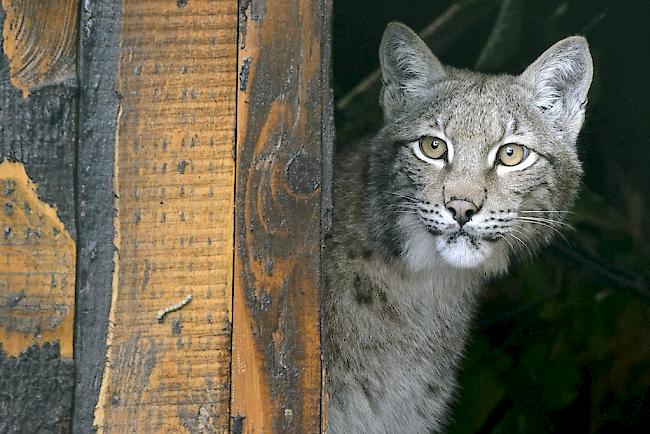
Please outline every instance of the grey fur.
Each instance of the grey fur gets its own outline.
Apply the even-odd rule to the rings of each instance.
[[[582,171],[576,152],[576,138],[583,121],[586,98],[592,75],[591,59],[585,38],[573,36],[552,46],[520,76],[500,75],[490,76],[443,66],[413,31],[394,22],[386,28],[380,51],[384,87],[380,98],[386,123],[376,136],[336,156],[335,167],[333,236],[326,243],[324,311],[324,346],[330,404],[329,427],[330,434],[381,433],[423,433],[443,431],[455,390],[455,376],[480,288],[488,278],[505,272],[511,259],[526,256],[551,240],[576,195]],[[512,171],[488,163],[490,152],[511,137],[530,148],[537,158],[527,169]],[[444,135],[453,149],[452,160],[440,168],[418,157],[411,143],[424,135]],[[464,227],[464,236],[444,204],[452,198],[471,200],[481,208]]]

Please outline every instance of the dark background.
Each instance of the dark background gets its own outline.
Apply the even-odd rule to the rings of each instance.
[[[586,120],[578,145],[586,173],[581,194],[569,221],[574,227],[536,258],[522,258],[509,277],[493,282],[485,292],[462,370],[460,392],[449,433],[648,432],[650,425],[650,293],[648,286],[650,267],[648,217],[644,207],[650,204],[650,183],[645,175],[650,171],[650,1],[560,0],[403,0],[340,0],[334,2],[334,82],[336,102],[337,147],[352,146],[355,139],[373,132],[380,123],[376,81],[352,98],[349,93],[378,67],[377,50],[383,30],[388,21],[401,21],[418,31],[437,21],[434,31],[425,39],[444,63],[489,72],[519,73],[553,42],[572,34],[584,34],[589,42],[595,67]]]

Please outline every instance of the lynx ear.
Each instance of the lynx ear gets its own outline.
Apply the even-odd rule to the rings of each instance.
[[[403,109],[411,102],[418,101],[430,94],[431,90],[431,85],[445,76],[445,71],[443,66],[417,34],[403,24],[392,22],[387,27],[382,38],[379,53],[383,84],[380,99],[385,118],[393,117],[396,113]]]
[[[537,107],[546,114],[560,131],[566,132],[571,140],[575,140],[583,123],[588,91],[592,80],[593,71],[592,60],[586,38],[579,36],[572,36],[558,42],[548,49],[531,65],[518,78],[534,89],[534,102]]]

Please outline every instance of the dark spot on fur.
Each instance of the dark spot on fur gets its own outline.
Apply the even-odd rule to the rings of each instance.
[[[366,383],[365,382],[361,384],[362,390],[368,401],[371,405],[371,407],[374,401],[374,398],[368,387]]]
[[[351,259],[355,259],[357,256],[357,252],[353,249],[349,249],[347,252],[348,258]]]
[[[395,305],[389,303],[385,303],[382,308],[381,310],[382,314],[386,316],[386,318],[395,323],[400,323],[400,317],[397,309]]]
[[[439,386],[438,385],[433,383],[429,383],[427,386],[427,390],[430,394],[435,396],[440,394],[441,391]]]
[[[360,304],[371,305],[373,302],[373,296],[371,291],[367,288],[362,285],[361,279],[359,275],[356,275],[354,281],[354,286],[355,300]]]

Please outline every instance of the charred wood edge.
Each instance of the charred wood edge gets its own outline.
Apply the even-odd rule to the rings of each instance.
[[[235,109],[234,113],[235,119],[233,133],[232,158],[234,162],[233,169],[233,205],[232,262],[231,279],[230,328],[230,364],[228,384],[228,432],[232,434],[242,434],[246,416],[238,414],[234,415],[232,407],[233,401],[232,397],[234,366],[233,354],[234,342],[234,328],[235,320],[234,316],[235,302],[235,285],[237,277],[235,266],[237,259],[237,208],[237,178],[239,170],[238,157],[238,149],[239,145],[238,136],[239,93],[247,90],[248,75],[249,71],[246,71],[246,85],[242,86],[240,82],[242,75],[241,69],[244,65],[240,65],[239,52],[245,48],[247,18],[247,9],[251,0],[237,0],[237,10],[236,55],[235,76],[233,84],[235,91]]]
[[[458,37],[462,36],[465,32],[471,30],[474,24],[479,21],[494,10],[498,4],[493,0],[479,2],[473,1],[458,3],[452,3],[449,8],[418,33],[423,40],[430,46],[436,55],[444,53]],[[356,98],[370,90],[379,83],[381,74],[380,68],[376,68],[349,91],[339,99],[336,105],[336,110],[346,110]]]
[[[321,393],[320,406],[321,422],[321,433],[325,433],[327,429],[327,418],[328,414],[326,380],[324,375],[325,371],[323,352],[324,344],[323,340],[324,332],[323,316],[321,306],[322,294],[325,287],[323,268],[325,241],[331,234],[332,228],[332,222],[333,200],[332,196],[333,180],[333,158],[335,139],[334,116],[334,101],[332,85],[332,4],[333,0],[324,0],[323,5],[321,55],[321,73],[322,111],[321,162],[322,166],[321,175],[321,235],[320,240],[321,244],[319,266],[319,312],[321,351]]]
[[[94,410],[97,403],[105,364],[106,350],[106,340],[111,299],[114,249],[114,195],[113,186],[115,135],[120,96],[116,92],[122,2],[105,0],[80,1],[79,20],[79,42],[77,72],[79,80],[80,94],[78,120],[75,207],[78,234],[74,350],[76,374],[73,408],[72,432],[85,434],[93,431]]]

